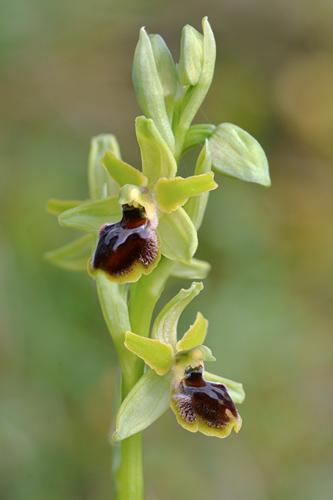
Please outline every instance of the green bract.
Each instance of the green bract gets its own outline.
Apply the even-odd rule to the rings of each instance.
[[[149,367],[148,371],[143,375],[125,399],[120,407],[116,422],[116,430],[113,436],[114,440],[119,441],[145,429],[164,413],[169,408],[170,404],[176,413],[179,423],[191,431],[199,431],[209,435],[216,435],[220,437],[226,437],[234,426],[237,432],[241,424],[241,417],[229,420],[224,425],[217,429],[213,426],[210,430],[197,416],[194,428],[179,414],[175,405],[173,393],[177,394],[177,385],[182,379],[187,369],[202,366],[204,361],[216,361],[209,348],[203,345],[206,335],[208,322],[199,312],[194,323],[177,343],[177,326],[180,315],[186,306],[199,292],[202,288],[202,283],[193,283],[191,287],[187,290],[182,289],[164,308],[155,320],[152,329],[152,338],[144,338],[129,331],[125,336],[125,346],[133,353],[142,358]],[[245,395],[241,384],[207,373],[204,379],[227,387],[235,402],[240,403],[244,400]]]
[[[218,173],[243,180],[260,184],[267,187],[271,185],[268,163],[265,153],[259,143],[249,134],[237,126],[229,123],[223,123],[216,128],[209,140],[212,156],[212,168]]]

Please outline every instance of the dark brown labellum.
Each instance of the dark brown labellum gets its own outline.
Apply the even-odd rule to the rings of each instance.
[[[144,209],[136,208],[125,205],[122,208],[123,212],[123,216],[120,222],[113,224],[107,224],[100,230],[98,243],[90,265],[93,273],[100,270],[108,276],[116,278],[129,274],[138,266],[142,268],[140,272],[135,273],[135,279],[130,279],[127,281],[134,281],[159,258],[159,244],[158,237],[155,231],[150,228],[149,220],[145,215]]]
[[[238,413],[225,385],[218,383],[206,382],[203,378],[203,368],[201,365],[195,368],[187,367],[185,371],[184,378],[175,392],[172,397],[181,418],[185,420],[188,424],[193,424],[198,420],[211,428],[222,429],[230,426],[233,422],[238,421]]]

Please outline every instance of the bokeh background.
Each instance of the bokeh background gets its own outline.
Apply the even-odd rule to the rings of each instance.
[[[110,468],[112,448],[109,443],[113,389],[117,371],[114,351],[100,312],[93,282],[86,274],[70,274],[43,261],[43,252],[69,242],[75,234],[60,227],[44,209],[48,197],[83,199],[87,197],[86,169],[90,138],[105,131],[117,134],[125,161],[138,166],[140,157],[134,131],[134,118],[140,113],[131,83],[131,64],[140,26],[145,25],[149,33],[161,33],[178,61],[181,28],[188,23],[201,30],[201,18],[207,14],[216,36],[218,55],[214,82],[196,122],[232,122],[246,129],[261,142],[269,158],[272,181],[271,189],[218,177],[219,189],[213,193],[200,235],[199,257],[211,261],[214,269],[205,281],[205,289],[182,316],[180,330],[185,331],[199,309],[210,321],[208,342],[218,360],[211,370],[244,383],[248,398],[240,409],[244,428],[224,441],[188,433],[178,426],[170,410],[144,433],[147,500],[195,499],[258,500],[324,500],[332,498],[332,304],[333,238],[332,234],[333,84],[333,4],[331,0],[205,0],[122,0],[69,1],[13,0],[1,3],[0,30],[1,113],[0,118],[0,307],[1,350],[0,367],[0,436],[1,500],[103,500],[114,497]],[[158,307],[182,286],[190,283],[172,280]],[[194,155],[188,155],[180,167],[185,175],[193,169]]]

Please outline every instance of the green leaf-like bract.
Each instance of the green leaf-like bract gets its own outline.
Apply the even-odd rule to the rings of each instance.
[[[114,441],[119,441],[145,429],[160,417],[168,408],[170,404],[171,390],[171,373],[161,376],[157,375],[153,369],[149,369],[141,378],[126,397],[120,407],[116,421],[116,430],[113,436]]]
[[[242,180],[257,183],[267,187],[271,186],[268,163],[266,156],[260,144],[253,137],[238,126],[228,123],[223,123],[218,126],[209,140],[212,158],[212,169],[217,173]]]

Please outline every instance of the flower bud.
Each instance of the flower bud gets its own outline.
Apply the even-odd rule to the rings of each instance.
[[[172,151],[174,148],[174,138],[173,134],[165,106],[164,95],[165,88],[163,88],[159,75],[155,59],[152,43],[143,27],[140,31],[139,41],[136,48],[134,57],[132,77],[137,99],[140,106],[147,118],[152,118],[154,121],[158,130]],[[155,41],[155,53],[161,54],[161,45],[159,42],[159,49],[157,49],[157,44]]]
[[[164,40],[160,35],[152,34],[148,36],[151,44],[155,61],[156,67],[165,98],[173,96],[176,92],[177,80],[177,74],[175,64],[173,60],[172,56]]]
[[[196,85],[198,82],[201,74],[203,61],[203,35],[189,25],[187,25],[182,29],[180,59],[178,67],[178,78],[180,83],[185,86],[190,85]]]

